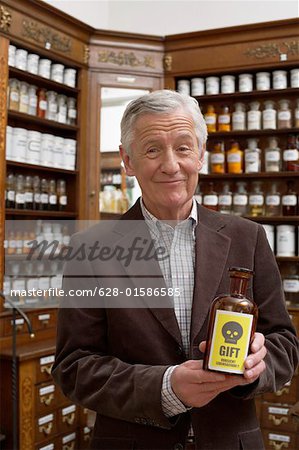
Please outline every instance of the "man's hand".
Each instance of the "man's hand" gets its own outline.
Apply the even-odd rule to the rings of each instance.
[[[203,370],[203,364],[202,360],[190,360],[178,366],[173,372],[171,378],[171,385],[174,392],[183,404],[188,407],[201,407],[207,404],[222,392],[229,390],[237,386],[245,385],[255,381],[265,369],[265,364],[263,360],[267,352],[264,344],[265,340],[263,335],[256,332],[250,348],[251,352],[246,359],[245,364],[245,371],[243,376],[226,374]],[[206,347],[205,341],[198,346],[203,353]]]

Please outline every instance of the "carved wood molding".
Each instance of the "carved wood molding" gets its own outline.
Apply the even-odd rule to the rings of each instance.
[[[4,6],[0,5],[0,30],[2,30],[4,32],[9,32],[9,29],[11,24],[12,18],[11,14]]]
[[[142,57],[138,58],[134,52],[116,51],[103,50],[98,52],[98,62],[103,63],[107,63],[114,64],[119,66],[142,67],[155,69],[155,63],[153,55],[145,55]]]
[[[279,56],[282,54],[285,54],[294,56],[299,55],[299,40],[291,40],[293,41],[273,42],[265,44],[254,47],[249,48],[245,51],[244,56],[251,57],[259,60],[261,59],[274,57]]]
[[[21,422],[21,435],[22,449],[27,450],[32,450],[34,447],[34,430],[32,425],[33,407],[34,402],[33,383],[32,379],[28,375],[23,379],[21,388],[22,392],[22,401],[20,405],[22,421]]]
[[[51,29],[51,28],[44,26],[32,20],[23,20],[22,24],[23,26],[22,32],[22,36],[34,42],[43,45],[47,50],[51,50],[50,49],[65,53],[70,53],[72,49],[72,40],[68,37]]]

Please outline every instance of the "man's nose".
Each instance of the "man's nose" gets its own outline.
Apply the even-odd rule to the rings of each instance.
[[[166,152],[165,151],[161,165],[161,170],[166,173],[171,174],[176,173],[180,168],[178,158],[174,151],[170,150]]]

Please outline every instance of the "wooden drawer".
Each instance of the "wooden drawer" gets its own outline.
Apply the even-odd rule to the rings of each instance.
[[[28,333],[28,329],[26,324],[24,318],[18,316],[16,319],[16,326],[17,334],[20,335],[26,333]],[[13,328],[13,324],[12,317],[8,317],[10,318],[5,318],[3,322],[4,322],[3,329],[4,327],[3,334],[5,336],[12,336]],[[32,319],[30,314],[31,313],[27,314],[31,321],[31,319]]]
[[[37,445],[35,445],[35,450],[59,450],[58,443],[57,439],[51,439]]]
[[[90,427],[86,426],[80,429],[80,436],[79,449],[82,450],[88,450],[90,447],[91,438],[92,430]]]
[[[299,442],[298,436],[294,433],[283,432],[283,433],[272,430],[263,430],[264,443],[266,450],[298,450]]]
[[[81,450],[79,446],[79,434],[78,430],[72,431],[74,432],[64,434],[64,435],[58,437],[58,446],[59,450],[73,450],[77,449]]]
[[[261,419],[261,423],[264,428],[275,430],[278,432],[283,431],[295,432],[298,428],[297,424],[293,421],[289,413],[290,406],[282,404],[264,402],[262,405]]]
[[[79,421],[79,413],[80,407],[72,403],[71,405],[57,409],[57,423],[58,429],[60,433],[69,433],[74,430],[77,426]]]
[[[53,382],[49,382],[47,383],[43,383],[35,386],[35,395],[36,415],[38,416],[45,415],[51,412],[59,406],[60,402],[60,395],[57,388]]]
[[[35,419],[35,430],[36,442],[41,442],[47,439],[52,439],[57,432],[57,415],[56,411],[54,411],[46,415],[42,415],[40,416]]]
[[[263,399],[268,401],[271,402],[276,402],[290,404],[296,403],[299,397],[299,377],[298,375],[293,377],[293,378],[290,382],[285,384],[283,388],[282,388],[278,391],[274,393],[267,393],[263,395]]]
[[[37,383],[49,381],[53,381],[51,374],[51,370],[54,362],[55,356],[56,355],[52,354],[40,358],[35,360],[36,370],[36,379]]]
[[[33,313],[32,318],[32,326],[34,331],[37,331],[50,328],[55,328],[56,326],[57,314],[56,310],[46,310],[42,312],[37,312]]]

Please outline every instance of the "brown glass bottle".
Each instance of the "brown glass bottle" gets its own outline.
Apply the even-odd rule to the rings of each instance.
[[[230,293],[221,295],[215,298],[211,306],[208,331],[207,345],[204,357],[203,366],[205,370],[217,371],[235,374],[243,374],[244,370],[244,362],[248,354],[250,344],[252,341],[256,326],[258,311],[256,304],[245,296],[247,288],[248,282],[253,275],[253,271],[245,268],[233,267],[229,269],[230,281]]]
[[[286,191],[282,196],[282,212],[283,216],[295,216],[297,215],[297,211],[298,201],[297,194],[294,188],[294,181],[292,180],[288,180],[287,183],[287,187]]]

